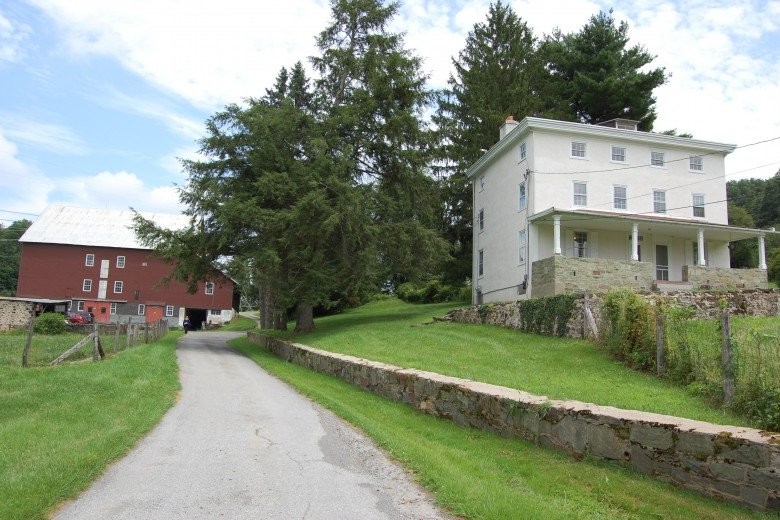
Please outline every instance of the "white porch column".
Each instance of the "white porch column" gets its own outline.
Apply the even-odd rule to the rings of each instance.
[[[561,254],[561,229],[560,225],[561,223],[561,219],[560,215],[553,215],[554,223],[554,254],[559,255]]]
[[[698,229],[698,265],[703,267],[706,266],[705,259],[704,240],[704,236],[703,229]]]
[[[763,270],[767,270],[766,257],[766,253],[764,236],[760,235],[758,238],[758,247],[759,265],[759,269]]]
[[[638,240],[638,224],[633,222],[632,229],[632,253],[631,258],[634,262],[639,260],[639,254],[638,249],[639,251]]]

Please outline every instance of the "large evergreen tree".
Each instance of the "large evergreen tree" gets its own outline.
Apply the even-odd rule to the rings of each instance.
[[[450,76],[447,88],[438,95],[438,110],[433,119],[438,128],[439,144],[437,158],[438,172],[441,176],[444,193],[444,227],[447,237],[455,247],[454,257],[444,271],[448,281],[461,283],[471,275],[471,255],[473,210],[470,183],[465,174],[466,170],[498,140],[498,129],[509,114],[519,119],[531,115],[539,115],[543,107],[539,91],[543,72],[535,51],[536,42],[531,30],[510,7],[500,2],[490,5],[486,21],[475,24],[457,58],[453,58],[454,74]]]
[[[23,219],[11,223],[8,227],[3,227],[0,223],[0,295],[5,296],[15,296],[18,280],[21,249],[18,240],[32,223],[30,220]]]
[[[549,75],[548,111],[558,118],[593,124],[616,118],[625,118],[639,121],[641,130],[651,131],[656,117],[653,90],[666,82],[666,75],[663,68],[648,69],[654,57],[639,45],[629,47],[628,24],[624,21],[616,25],[611,10],[591,17],[588,23],[577,33],[563,35],[558,29],[540,46]]]

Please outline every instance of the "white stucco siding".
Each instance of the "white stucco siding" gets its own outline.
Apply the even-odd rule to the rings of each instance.
[[[522,283],[526,270],[526,262],[519,263],[519,231],[526,228],[526,210],[519,210],[519,184],[523,181],[526,168],[525,161],[520,161],[518,148],[499,158],[484,174],[484,188],[479,176],[475,179],[474,188],[475,203],[473,279],[475,288],[480,287],[485,302],[511,299],[517,296],[517,285]],[[483,276],[479,275],[479,250],[483,251]],[[479,210],[484,211],[484,230],[479,230]]]
[[[653,190],[665,192],[667,216],[693,219],[693,194],[704,195],[704,221],[726,225],[727,221],[723,156],[719,154],[703,156],[703,173],[696,173],[689,171],[689,157],[703,152],[693,149],[680,149],[664,148],[620,138],[605,139],[592,136],[562,135],[536,130],[533,134],[533,207],[539,210],[551,207],[574,208],[574,181],[585,182],[587,187],[587,208],[603,211],[625,211],[633,213],[655,214]],[[616,185],[626,187],[627,205],[626,210],[616,209],[614,203],[614,189]],[[571,158],[572,141],[586,143],[586,158]],[[612,161],[612,145],[626,149],[626,163]],[[650,166],[653,151],[664,154],[665,167]]]

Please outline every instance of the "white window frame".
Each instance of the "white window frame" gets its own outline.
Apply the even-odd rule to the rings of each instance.
[[[145,304],[138,304],[138,308],[137,313],[139,316],[144,316],[145,314]]]
[[[478,215],[478,229],[480,233],[484,231],[485,223],[485,219],[484,210],[483,208],[479,210]]]
[[[570,158],[577,159],[587,159],[587,143],[579,141],[572,141],[570,145]]]
[[[694,217],[701,218],[705,218],[705,194],[701,193],[692,193],[692,213]],[[697,205],[697,196],[701,200]],[[701,215],[697,215],[697,210],[700,210]]]
[[[624,146],[615,145],[611,145],[611,162],[623,164],[627,164],[627,148]],[[620,151],[617,155],[615,150],[622,151],[622,159],[620,159]]]
[[[652,167],[659,168],[665,168],[666,166],[665,156],[665,152],[657,151],[651,151],[650,163]]]
[[[527,243],[526,229],[522,229],[524,230],[519,230],[518,235],[518,263],[523,264],[525,263]]]
[[[77,304],[77,311],[84,311],[85,302],[83,301],[78,301]]]
[[[519,146],[519,156],[521,162],[527,158],[527,147],[526,142],[522,142]]]
[[[573,181],[573,205],[579,207],[587,207],[587,181]],[[584,192],[579,194],[577,191],[578,185],[584,187]]]
[[[92,291],[92,280],[90,279],[83,279],[82,288],[82,292],[88,293]]]
[[[209,311],[209,315],[212,316],[221,316],[221,310],[219,309],[210,309]]]
[[[482,175],[479,179],[480,191],[483,191],[485,187],[485,177],[483,176]]]
[[[214,293],[215,284],[212,282],[205,282],[204,289],[206,295],[213,295]]]
[[[118,255],[116,259],[116,267],[119,268],[124,268],[126,263],[126,257],[122,255]]]
[[[613,209],[618,210],[626,210],[628,209],[627,205],[628,195],[627,193],[628,189],[626,185],[613,185]],[[617,192],[618,188],[623,190],[623,194],[622,198],[618,196]],[[618,201],[622,199],[622,207],[619,207]]]
[[[484,275],[484,251],[485,250],[481,249],[478,252],[478,276],[480,277]]]
[[[95,262],[95,255],[92,253],[87,253],[85,256],[85,266],[88,267],[93,267]]]
[[[117,310],[118,304],[115,302],[111,302],[110,305],[110,313],[111,315],[115,315],[117,314]]]
[[[165,315],[166,317],[170,317],[174,316],[174,310],[175,310],[173,305],[166,305],[165,310]]]
[[[527,208],[527,196],[526,181],[524,181],[518,184],[518,210],[521,211]]]
[[[704,171],[703,156],[700,155],[696,156],[689,156],[689,171],[696,173],[703,173]]]
[[[118,280],[114,282],[113,289],[114,294],[121,294],[123,291],[123,281]]]
[[[667,212],[666,190],[654,189],[652,191],[653,209],[653,213],[664,214],[668,213]]]

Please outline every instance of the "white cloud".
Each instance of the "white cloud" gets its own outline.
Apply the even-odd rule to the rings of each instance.
[[[107,93],[102,95],[98,94],[98,102],[128,113],[140,115],[153,120],[157,120],[164,124],[170,131],[180,136],[194,140],[202,136],[204,131],[204,122],[186,117],[179,114],[164,103],[156,100],[138,98],[110,88]]]
[[[329,13],[328,2],[324,0],[299,0],[284,2],[247,2],[240,0],[188,3],[154,0],[121,1],[87,0],[32,0],[57,23],[65,34],[71,51],[77,54],[96,54],[110,56],[151,83],[182,96],[194,104],[210,110],[246,97],[262,94],[271,84],[279,69],[307,59],[314,51],[314,36],[322,30]]]
[[[82,176],[70,178],[59,186],[59,190],[63,195],[64,200],[57,201],[84,207],[104,207],[112,209],[125,209],[132,207],[140,211],[172,213],[178,213],[184,208],[178,201],[178,193],[174,186],[147,186],[144,181],[135,174],[126,171],[112,172],[104,171],[90,176]]]
[[[47,205],[47,196],[54,188],[54,183],[43,174],[26,165],[18,156],[17,146],[0,133],[0,191],[0,210],[7,211],[16,211],[30,213],[36,213],[42,211]]]
[[[35,121],[16,114],[3,113],[0,123],[0,131],[17,141],[23,142],[31,146],[48,151],[71,155],[84,155],[88,150],[84,142],[68,128],[60,125]]]
[[[0,12],[0,63],[5,62],[10,62],[12,63],[20,61],[24,56],[24,52],[23,47],[30,34],[30,27],[22,23],[17,23],[9,19]]]

